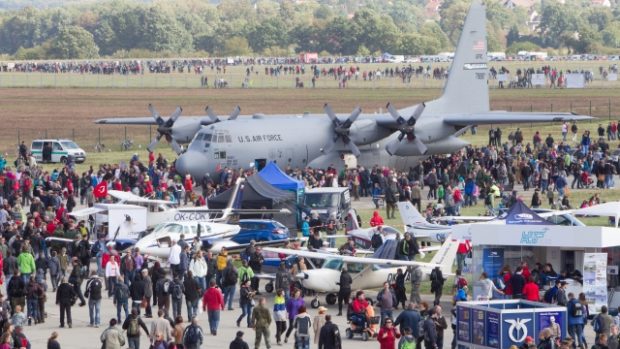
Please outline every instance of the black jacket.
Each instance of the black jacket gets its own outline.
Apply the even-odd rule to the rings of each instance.
[[[10,298],[17,297],[15,298],[23,297],[25,296],[26,286],[21,276],[14,276],[16,277],[12,277],[8,285],[7,286],[7,292]]]
[[[234,338],[236,339],[232,341],[229,346],[229,349],[249,349],[249,347],[247,343],[241,338]]]
[[[424,322],[423,326],[425,335],[424,340],[426,349],[427,348],[437,348],[437,340],[438,338],[435,324],[432,318],[433,317],[428,316],[424,321]]]
[[[340,276],[339,286],[341,291],[349,291],[351,290],[352,278],[348,272],[344,271],[343,271]]]
[[[71,305],[72,305],[73,301],[73,299],[77,296],[75,291],[73,285],[72,285],[68,283],[63,283],[58,286],[56,294],[56,304]]]
[[[185,299],[189,302],[197,300],[200,296],[200,288],[198,284],[194,278],[185,277],[184,284],[183,282]]]
[[[131,298],[134,301],[140,301],[144,298],[145,292],[145,284],[141,277],[137,278],[135,278],[135,279],[131,284],[129,289]]]
[[[341,339],[339,331],[338,326],[332,323],[331,321],[327,321],[320,330],[319,339],[319,349],[342,349],[341,343]]]
[[[525,284],[525,278],[520,274],[514,273],[516,274],[513,274],[510,280],[513,292],[513,295],[522,295],[524,286]]]
[[[103,283],[102,279],[92,277],[87,281],[86,285],[85,296],[94,301],[103,299],[102,298],[102,293]],[[100,287],[95,288],[94,285],[95,280],[98,280],[99,282]]]

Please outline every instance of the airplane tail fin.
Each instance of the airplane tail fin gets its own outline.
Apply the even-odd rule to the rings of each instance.
[[[459,243],[457,240],[454,240],[449,236],[429,263],[439,265],[443,275],[453,274],[452,269],[456,256],[456,254]]]
[[[442,95],[437,102],[438,112],[445,113],[477,113],[489,111],[489,95],[487,81],[487,68],[486,11],[484,6],[480,0],[474,0],[467,15],[456,49],[455,54]]]
[[[424,217],[422,216],[411,202],[407,201],[399,202],[397,204],[401,218],[406,228],[409,224],[411,226],[416,223],[421,223],[426,221]]]
[[[225,221],[231,214],[234,209],[240,209],[242,201],[243,195],[243,185],[244,179],[238,178],[233,189],[232,194],[226,207],[222,212],[222,216],[219,220]]]

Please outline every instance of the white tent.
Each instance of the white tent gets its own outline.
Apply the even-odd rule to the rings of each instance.
[[[578,209],[573,212],[576,215],[590,216],[615,217],[615,227],[618,228],[618,223],[620,216],[620,202],[616,201],[614,202],[609,202],[605,203],[584,208]]]

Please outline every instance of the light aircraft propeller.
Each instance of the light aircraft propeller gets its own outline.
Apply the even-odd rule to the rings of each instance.
[[[356,120],[362,111],[360,107],[355,108],[350,115],[345,121],[340,120],[333,111],[330,105],[326,103],[324,106],[324,110],[327,115],[332,121],[334,134],[332,143],[325,146],[323,153],[330,153],[336,145],[336,144],[340,139],[357,158],[362,154],[359,149],[350,138],[350,128]]]
[[[417,120],[422,114],[425,108],[425,104],[423,103],[418,105],[411,116],[407,119],[401,116],[395,108],[389,102],[386,107],[391,116],[394,118],[399,126],[398,129],[400,133],[397,139],[391,142],[386,145],[386,151],[391,155],[398,153],[398,151],[403,144],[402,140],[406,137],[408,142],[413,142],[422,155],[426,154],[428,150],[426,146],[415,134],[415,125]]]
[[[177,107],[176,109],[170,116],[166,121],[161,117],[159,113],[152,104],[149,104],[148,108],[152,116],[155,120],[157,124],[157,135],[155,139],[149,144],[147,148],[149,151],[153,151],[154,148],[159,142],[162,137],[165,137],[166,141],[169,142],[175,152],[179,155],[182,151],[182,148],[176,141],[172,135],[174,124],[180,116],[182,112],[182,107]]]

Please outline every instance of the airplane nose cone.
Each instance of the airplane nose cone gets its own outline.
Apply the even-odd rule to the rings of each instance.
[[[202,177],[206,171],[204,167],[206,167],[205,158],[200,154],[194,151],[189,150],[182,154],[177,158],[175,166],[178,172],[182,174],[186,174],[188,173],[194,178],[198,179]]]
[[[308,274],[303,272],[301,272],[296,274],[296,278],[299,280],[303,280],[308,279]]]

